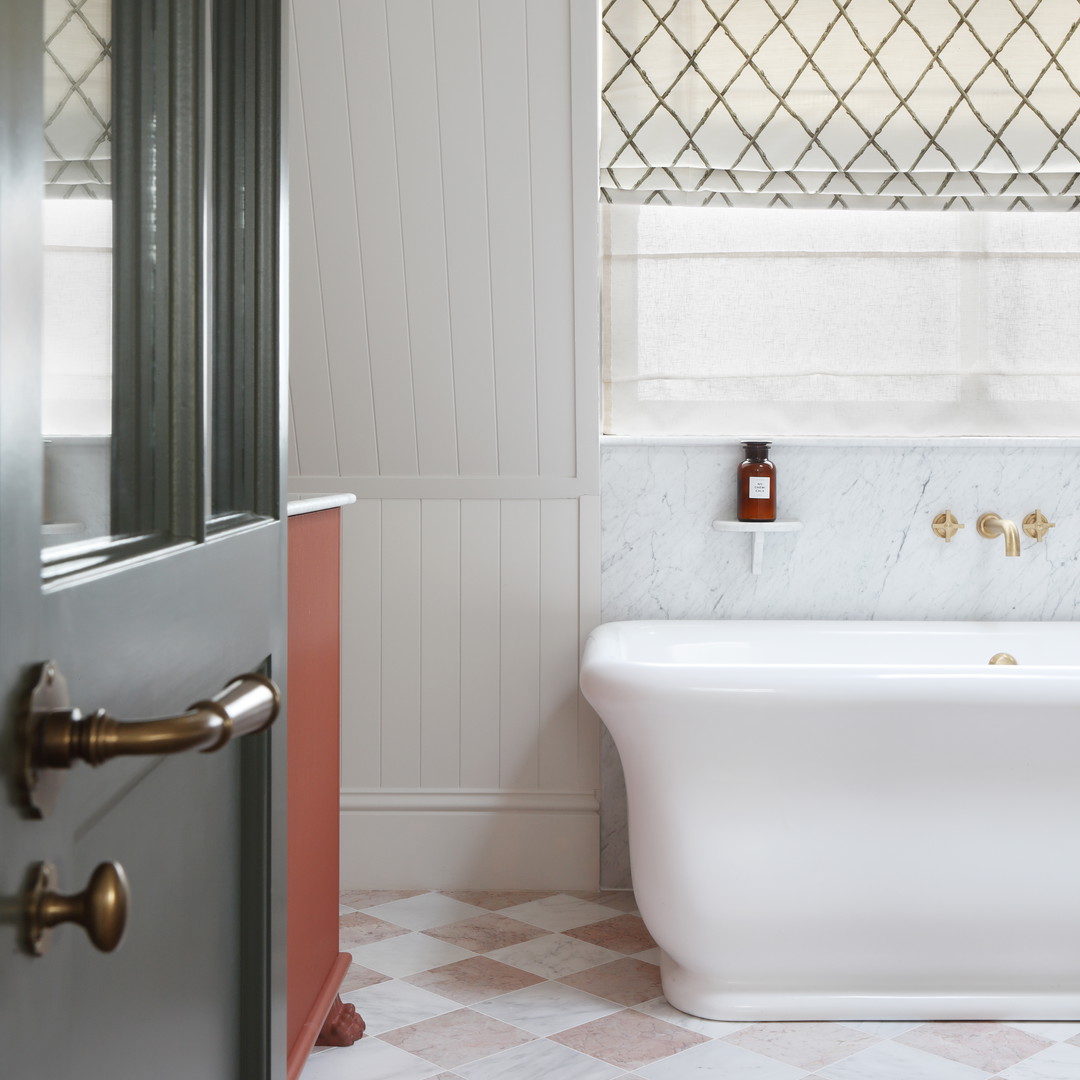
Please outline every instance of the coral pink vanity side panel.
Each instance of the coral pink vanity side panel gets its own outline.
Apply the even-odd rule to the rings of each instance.
[[[340,509],[327,509],[288,518],[288,756],[288,976],[287,1043],[291,1051],[306,1022],[314,1019],[316,1032],[324,1018],[310,1016],[338,956],[340,627]]]

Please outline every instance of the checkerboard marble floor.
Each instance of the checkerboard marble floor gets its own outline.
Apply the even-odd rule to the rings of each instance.
[[[368,1025],[366,1035],[350,1048],[317,1048],[303,1071],[304,1080],[776,1080],[1080,1080],[1080,1022],[966,1022],[734,1023],[705,1021],[674,1010],[661,995],[657,951],[628,892],[572,893],[365,891],[341,894],[341,947],[355,958],[342,987],[342,999],[354,1003]]]

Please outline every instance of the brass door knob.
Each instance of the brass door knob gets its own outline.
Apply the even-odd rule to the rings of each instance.
[[[58,879],[56,869],[52,864],[41,862],[32,867],[30,883],[24,899],[24,933],[26,948],[35,955],[44,955],[49,946],[52,928],[64,923],[74,923],[83,927],[94,946],[102,952],[112,952],[120,943],[124,934],[129,904],[129,891],[125,873],[119,863],[105,862],[96,866],[85,889],[73,895],[63,895],[57,892]]]

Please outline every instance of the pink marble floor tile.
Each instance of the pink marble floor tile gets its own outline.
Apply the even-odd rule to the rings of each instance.
[[[339,916],[339,941],[342,948],[347,951],[359,946],[373,943],[409,933],[407,929],[370,915],[358,912]]]
[[[464,1005],[470,1005],[485,999],[527,987],[544,981],[541,977],[487,957],[480,956],[441,966],[409,977],[403,980]]]
[[[347,890],[339,893],[339,903],[355,908],[371,907],[379,904],[420,895],[427,890]]]
[[[423,933],[447,943],[479,953],[483,953],[521,943],[546,935],[549,931],[494,913],[490,913],[427,930]]]
[[[660,996],[662,992],[658,966],[630,957],[624,958],[567,976],[557,981],[626,1006],[633,1006]]]
[[[1002,1071],[1030,1056],[1055,1044],[1049,1040],[1043,1039],[1005,1024],[977,1021],[930,1022],[898,1036],[895,1041],[992,1073]]]
[[[461,1009],[381,1034],[381,1039],[443,1068],[451,1069],[463,1064],[533,1040],[534,1036],[520,1029],[467,1009]]]
[[[694,1033],[632,1010],[624,1010],[551,1036],[551,1040],[624,1069],[634,1069],[670,1056],[695,1045],[710,1041],[707,1037]]]
[[[390,977],[357,964],[353,963],[348,968],[339,989],[339,993],[343,994],[388,981]]]
[[[752,1024],[723,1038],[724,1042],[731,1043],[771,1058],[809,1070],[821,1068],[882,1041],[878,1037],[841,1025],[822,1022],[801,1022],[795,1023],[769,1022]]]
[[[504,908],[556,895],[556,890],[545,891],[529,890],[440,890],[442,894],[459,901],[494,911]]]
[[[655,947],[655,943],[639,916],[630,914],[624,914],[598,922],[565,931],[567,935],[607,949],[627,954],[636,953]]]

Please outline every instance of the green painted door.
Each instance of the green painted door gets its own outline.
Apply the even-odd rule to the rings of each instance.
[[[6,789],[0,812],[0,1075],[11,1080],[226,1080],[284,1076],[284,716],[268,732],[237,739],[218,752],[124,758],[66,769],[53,812],[34,817],[21,791],[20,713],[47,660],[65,676],[72,707],[129,721],[177,715],[242,672],[265,671],[284,688],[284,537],[280,258],[280,6],[277,0],[7,0],[0,4],[0,694],[0,758]],[[122,864],[131,894],[125,939],[114,952],[99,952],[79,925],[58,925],[45,956],[31,955],[24,943],[23,899],[32,866],[53,864],[60,894],[80,893],[101,862]]]

